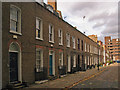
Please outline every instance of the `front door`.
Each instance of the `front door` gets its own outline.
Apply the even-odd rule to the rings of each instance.
[[[52,68],[53,64],[52,66],[53,62],[53,55],[50,55],[49,58],[49,75],[53,75],[53,66]]]
[[[10,57],[10,82],[18,81],[18,53],[16,52],[11,52],[9,53]]]

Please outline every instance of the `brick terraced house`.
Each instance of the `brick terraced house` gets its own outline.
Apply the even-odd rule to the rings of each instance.
[[[68,73],[73,73],[81,70],[85,70],[93,68],[98,63],[99,57],[99,52],[103,53],[102,52],[99,45],[91,39],[85,35],[68,23],[61,18],[58,12],[55,11],[52,7],[52,6],[44,4],[44,3],[41,4],[37,2],[2,2],[2,88],[4,88],[8,85],[15,82],[18,82],[31,84],[37,81],[54,78],[57,78]]]

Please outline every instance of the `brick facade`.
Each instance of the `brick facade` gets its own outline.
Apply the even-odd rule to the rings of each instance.
[[[2,66],[3,67],[2,74],[2,82],[3,88],[7,86],[6,85],[10,83],[10,75],[9,70],[10,58],[9,53],[11,49],[10,50],[10,45],[12,45],[12,43],[15,43],[19,49],[18,51],[19,53],[18,58],[18,71],[19,75],[18,76],[18,80],[22,82],[34,83],[37,80],[48,79],[53,76],[48,75],[50,74],[50,62],[49,64],[50,58],[50,52],[52,51],[54,55],[53,54],[54,60],[54,66],[53,75],[54,77],[58,77],[61,75],[69,73],[73,73],[77,71],[84,70],[88,68],[92,68],[93,67],[97,64],[99,55],[98,54],[100,47],[98,44],[85,35],[69,24],[62,19],[60,18],[40,4],[35,2],[30,3],[26,2],[22,3],[9,3],[5,2],[7,3],[3,3],[2,7],[3,11],[2,16],[3,21],[2,26],[3,26],[2,31],[2,54],[3,52],[2,61],[3,59]],[[13,5],[21,9],[21,34],[10,32],[10,5]],[[43,51],[43,71],[38,73],[35,71],[36,65],[36,51],[37,47]],[[43,40],[36,39],[36,17],[38,17],[42,20],[43,28]],[[49,24],[52,24],[54,27],[54,43],[49,42]],[[61,29],[63,33],[63,45],[59,45],[58,34],[58,30]],[[60,68],[58,63],[59,57],[59,52],[63,52],[63,65],[61,69]],[[70,35],[70,47],[67,47],[66,42],[66,34],[69,33]],[[72,39],[73,35],[75,39],[75,49],[73,48],[73,44]],[[76,61],[74,62],[73,58],[74,56],[72,55],[76,55]],[[68,54],[70,57],[70,61],[68,61],[67,62],[67,58]],[[80,48],[78,48],[78,38],[81,41],[79,42]],[[70,62],[70,72],[68,69],[68,64]],[[73,63],[76,63],[75,67],[73,67]]]

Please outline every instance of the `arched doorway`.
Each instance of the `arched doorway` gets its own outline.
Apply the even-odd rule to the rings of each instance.
[[[12,42],[9,47],[9,67],[10,69],[9,70],[10,74],[9,72],[10,76],[9,74],[10,78],[10,82],[21,81],[22,81],[21,70],[21,50],[18,44],[19,43],[13,42]]]

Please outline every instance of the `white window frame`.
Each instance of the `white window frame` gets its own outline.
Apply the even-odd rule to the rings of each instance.
[[[43,40],[43,24],[42,19],[41,19],[37,17],[36,16],[36,39]],[[39,38],[38,36],[38,32],[37,31],[41,31],[39,32],[40,36]],[[38,25],[37,27],[37,20],[39,24]]]
[[[66,41],[67,47],[70,47],[70,34],[68,32],[66,35]]]
[[[75,38],[76,37],[72,36],[73,48],[75,49],[76,48],[75,45]]]
[[[90,53],[92,53],[92,45],[90,45]]]
[[[69,57],[71,57],[69,53],[67,56],[67,64],[68,62],[67,67],[67,72],[71,72],[71,58]]]
[[[18,7],[14,5],[10,5],[10,28],[10,32],[13,33],[17,34],[22,35],[21,32],[21,9]],[[12,16],[13,10],[12,12],[13,9],[17,11],[16,13],[17,13],[16,19],[17,18],[16,20],[12,18],[15,16]],[[13,22],[17,24],[16,26],[15,24],[16,30],[13,30],[11,29],[12,25],[11,26],[12,23],[11,22]]]
[[[63,66],[63,52],[59,52],[59,66]]]
[[[86,41],[85,43],[85,53],[86,51]]]
[[[87,64],[86,57],[85,55],[85,64]]]
[[[89,53],[89,43],[87,46],[87,50]]]
[[[59,29],[58,32],[59,44],[59,45],[63,45],[63,33],[61,29]]]
[[[74,53],[73,58],[73,67],[76,67],[76,55]]]
[[[54,43],[54,26],[52,24],[49,24],[49,42]],[[52,40],[50,40],[50,36],[52,35],[52,37],[51,38]],[[52,30],[51,30],[51,26],[52,26]],[[51,31],[50,31],[51,30]],[[52,32],[51,32],[52,31]]]
[[[92,60],[90,56],[90,66],[92,64]]]
[[[90,65],[89,62],[89,56],[87,57],[88,59],[88,65]]]
[[[43,50],[39,48],[36,48],[36,72],[42,72],[43,70]],[[39,60],[37,57],[37,51],[41,52],[40,53],[39,56]],[[40,62],[38,65],[37,61]],[[41,54],[41,55],[40,56],[40,54]],[[38,69],[38,67],[39,67],[39,68]]]

